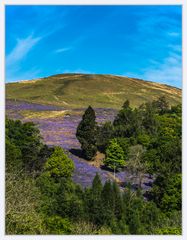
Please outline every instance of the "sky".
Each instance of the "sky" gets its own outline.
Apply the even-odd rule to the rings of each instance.
[[[182,10],[181,6],[42,6],[31,6],[6,6],[6,78],[6,82],[14,82],[20,80],[28,80],[63,73],[111,74],[138,78],[151,81],[162,83],[182,88]]]

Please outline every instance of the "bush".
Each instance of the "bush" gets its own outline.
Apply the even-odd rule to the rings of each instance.
[[[55,216],[48,217],[45,221],[46,226],[47,230],[47,234],[70,234],[71,232],[71,224],[69,220],[65,218],[59,217],[61,216],[53,215]]]

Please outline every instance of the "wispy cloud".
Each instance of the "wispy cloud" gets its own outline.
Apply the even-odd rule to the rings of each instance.
[[[144,54],[145,49],[149,49],[149,52],[145,58],[146,64],[147,66],[140,69],[136,69],[135,72],[125,72],[123,75],[142,79],[181,87],[182,83],[182,57],[181,36],[181,23],[179,18],[175,18],[170,16],[161,11],[154,12],[149,16],[147,16],[147,12],[138,14],[139,20],[137,24],[137,31],[138,39],[141,44],[137,44],[136,38],[134,41],[134,50],[139,54]],[[163,49],[163,55],[159,54],[161,49]]]
[[[48,37],[63,29],[66,25],[61,21],[63,17],[68,13],[64,11],[57,15],[60,17],[58,24],[56,20],[58,8],[56,7],[42,7],[42,11],[40,7],[33,6],[26,10],[30,14],[31,18],[28,17],[26,20],[23,18],[19,18],[19,17],[15,19],[14,24],[22,26],[23,31],[17,31],[11,35],[13,41],[15,41],[15,45],[9,51],[6,55],[6,81],[17,81],[15,80],[37,77],[37,74],[39,74],[40,70],[39,68],[35,69],[35,63],[33,63],[33,57],[29,58],[29,54],[33,52],[38,44],[42,41],[46,41]],[[25,67],[29,65],[29,68]],[[14,27],[13,30],[17,28]],[[25,35],[23,38],[23,34]]]
[[[156,63],[152,66],[149,66],[151,67],[144,70],[146,71],[142,74],[142,78],[148,80],[152,81],[159,82],[176,86],[181,86],[182,82],[182,69],[181,58],[179,55],[171,53],[168,57],[164,59],[163,63]]]
[[[89,71],[81,68],[73,69],[64,69],[60,68],[56,70],[56,73],[73,73],[88,74],[95,74],[95,72]]]
[[[181,87],[182,83],[182,64],[181,55],[173,52],[170,52],[170,53],[161,63],[157,61],[154,60],[150,60],[150,66],[142,70],[142,72],[138,74],[137,73],[135,74],[131,72],[128,72],[124,74],[126,76],[138,78],[150,81],[162,83],[174,86],[178,86]]]
[[[66,52],[72,49],[71,47],[66,47],[68,48],[60,48],[55,50],[54,53],[59,53]]]
[[[31,34],[26,37],[27,38],[17,39],[17,42],[15,46],[9,54],[7,55],[6,60],[6,80],[12,82],[12,81],[23,80],[30,78],[30,77],[33,78],[37,76],[38,73],[39,75],[40,70],[38,69],[33,68],[29,69],[25,72],[20,71],[22,68],[21,64],[24,59],[28,57],[28,55],[39,42],[44,37],[38,36],[37,37],[32,34]]]
[[[18,39],[17,42],[16,46],[13,49],[7,56],[6,59],[6,64],[9,66],[19,62],[21,60],[25,57],[27,56],[27,55],[32,49],[42,38],[40,37],[33,37],[33,35],[32,34],[27,37],[22,39]]]

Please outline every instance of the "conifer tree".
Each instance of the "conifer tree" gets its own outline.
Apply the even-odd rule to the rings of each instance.
[[[115,217],[118,219],[116,220],[121,220],[123,215],[123,205],[122,198],[119,187],[118,186],[116,182],[113,182],[113,186],[111,187],[113,187],[114,201],[114,209]]]
[[[121,147],[118,143],[116,139],[112,139],[114,140],[111,140],[109,145],[106,151],[106,157],[104,161],[104,164],[114,170],[114,178],[115,176],[115,172],[118,168],[123,167],[124,167],[125,164],[124,155],[123,149]]]
[[[65,178],[71,178],[72,175],[74,170],[74,164],[72,160],[66,155],[61,147],[55,147],[53,154],[50,157],[46,162],[44,166],[44,171],[47,172],[48,172],[49,176],[50,176],[56,179],[64,177]]]
[[[79,124],[77,129],[76,136],[80,143],[81,143],[81,147],[83,152],[84,157],[89,160],[90,160],[95,156],[97,149],[96,145],[97,133],[97,125],[95,119],[96,119],[95,112],[91,106],[89,106],[85,112],[80,123]]]
[[[103,188],[101,195],[102,205],[102,218],[103,224],[105,224],[111,226],[115,220],[114,209],[114,197],[112,185],[110,181],[106,181]]]
[[[101,212],[101,201],[102,183],[100,177],[97,173],[92,183],[91,194],[89,204],[89,210],[90,220],[97,225],[102,225]]]

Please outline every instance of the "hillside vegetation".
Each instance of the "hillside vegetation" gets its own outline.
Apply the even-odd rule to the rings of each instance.
[[[170,104],[174,105],[181,102],[181,90],[170,86],[146,81],[132,78],[109,75],[83,74],[59,74],[44,78],[27,81],[22,81],[14,83],[10,83],[6,84],[6,99],[23,100],[29,102],[44,104],[50,104],[67,108],[75,108],[86,107],[90,105],[96,108],[102,107],[119,109],[126,99],[130,100],[132,106],[135,107],[145,102],[154,100],[160,96],[165,95]]]

